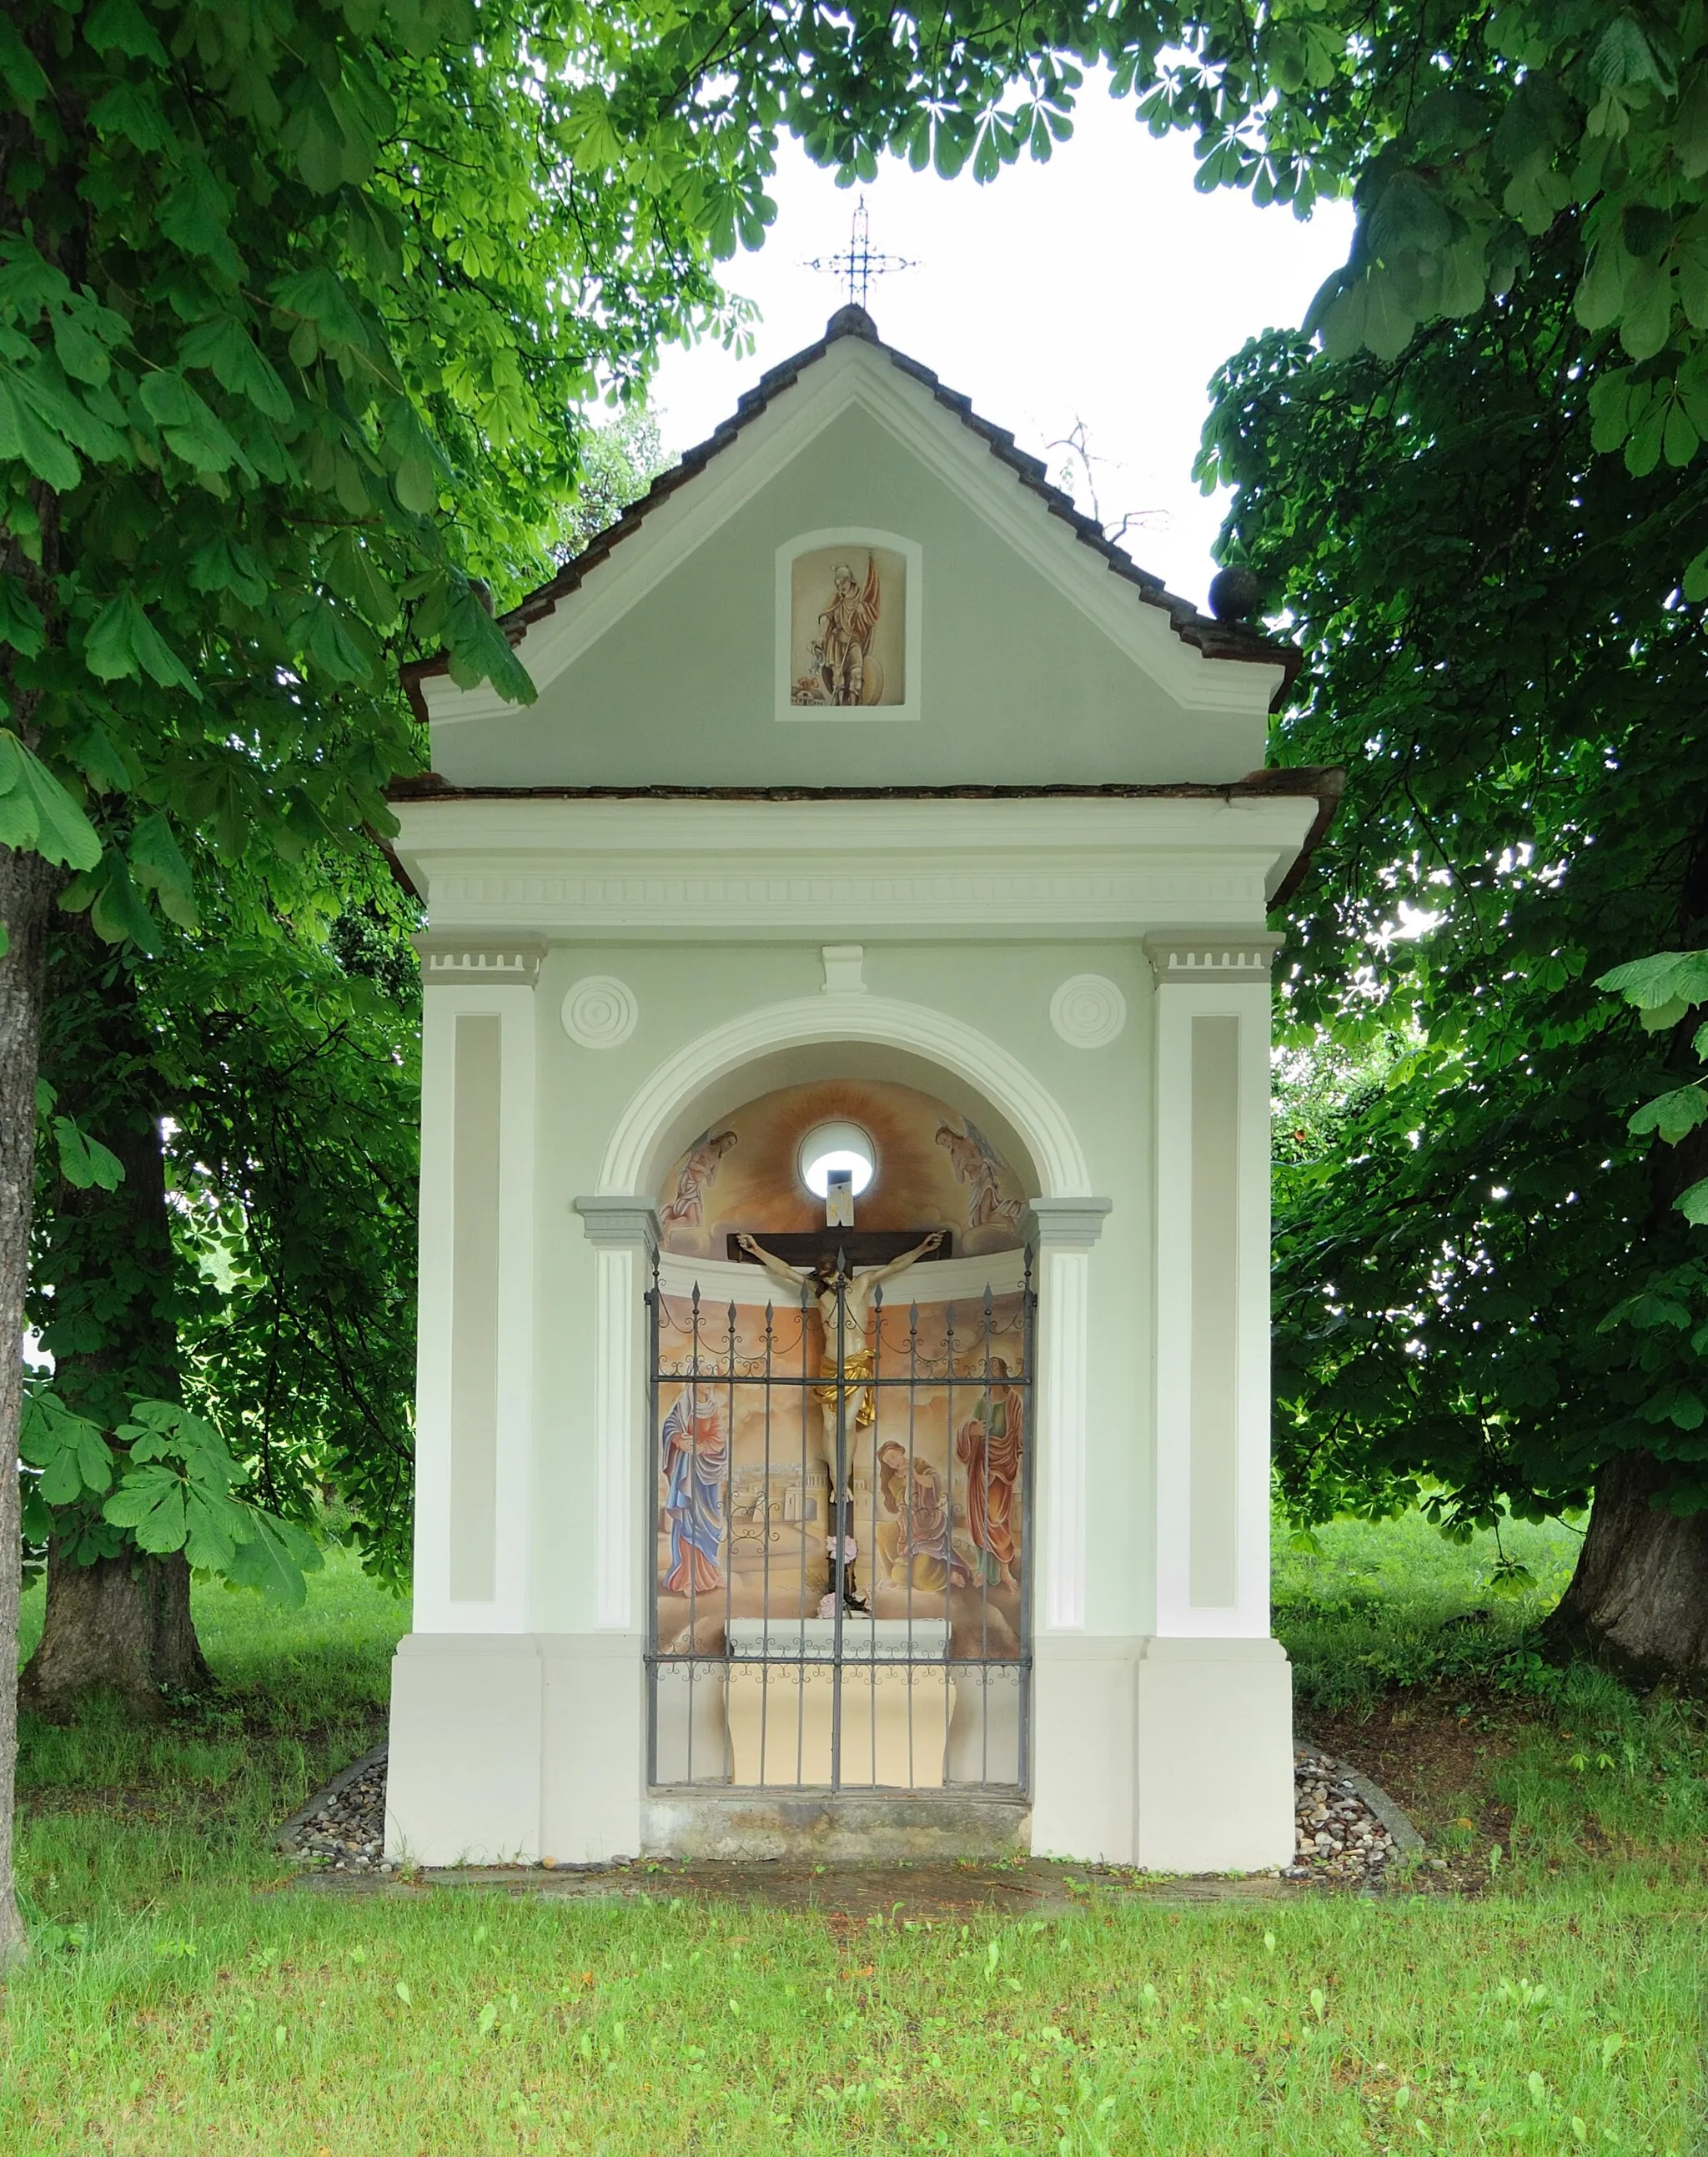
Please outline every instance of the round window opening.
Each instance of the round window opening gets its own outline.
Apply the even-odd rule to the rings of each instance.
[[[851,1122],[839,1121],[817,1125],[804,1136],[798,1152],[799,1171],[806,1188],[821,1199],[827,1194],[829,1177],[834,1171],[845,1171],[851,1174],[852,1194],[857,1197],[871,1185],[875,1173],[875,1154],[871,1138],[862,1128]]]

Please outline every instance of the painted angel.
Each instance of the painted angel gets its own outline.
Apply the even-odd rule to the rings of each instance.
[[[999,1223],[1017,1229],[1025,1207],[1022,1201],[1001,1196],[1001,1186],[1006,1166],[1000,1154],[975,1124],[963,1117],[961,1130],[956,1131],[949,1123],[939,1120],[935,1136],[936,1143],[949,1153],[958,1180],[969,1187],[968,1227],[973,1228]]]
[[[856,706],[878,700],[882,692],[882,671],[870,656],[870,649],[880,610],[881,593],[874,555],[869,553],[864,584],[857,584],[851,565],[839,563],[833,571],[834,592],[830,606],[818,616],[820,636],[813,648],[826,701],[836,706]]]
[[[737,1135],[732,1129],[715,1132],[709,1130],[696,1140],[680,1167],[675,1194],[659,1216],[661,1226],[698,1227],[702,1220],[704,1196],[707,1187],[715,1181],[724,1155],[738,1143]]]

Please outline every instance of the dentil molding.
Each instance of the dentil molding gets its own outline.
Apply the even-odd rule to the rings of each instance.
[[[529,935],[499,937],[488,931],[466,935],[447,931],[428,931],[410,939],[419,956],[423,986],[471,983],[533,988],[548,947],[544,939]]]
[[[1239,934],[1220,929],[1206,931],[1173,930],[1146,934],[1141,944],[1160,986],[1193,982],[1217,983],[1269,980],[1272,959],[1285,941],[1283,934],[1259,930]]]

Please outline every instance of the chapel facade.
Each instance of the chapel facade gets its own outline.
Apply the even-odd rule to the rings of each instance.
[[[850,307],[503,626],[540,691],[522,710],[430,664],[410,672],[434,770],[396,793],[398,860],[426,904],[417,1511],[413,1620],[394,1665],[387,1850],[427,1864],[704,1855],[1051,1855],[1191,1872],[1284,1866],[1294,1852],[1290,1673],[1269,1629],[1268,1176],[1271,927],[1334,806],[1335,774],[1263,770],[1268,718],[1297,663],[1293,650],[1176,600],[1076,512],[1032,461]]]

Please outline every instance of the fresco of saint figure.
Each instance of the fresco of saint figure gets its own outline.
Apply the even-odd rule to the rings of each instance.
[[[666,1418],[661,1434],[663,1509],[669,1524],[671,1566],[662,1585],[667,1593],[705,1593],[723,1588],[723,1577],[718,1563],[722,1542],[725,1481],[729,1458],[728,1439],[719,1404],[713,1393],[686,1387]]]
[[[886,1516],[876,1524],[875,1541],[881,1576],[893,1584],[926,1593],[939,1593],[949,1586],[970,1587],[972,1577],[952,1547],[950,1511],[938,1471],[923,1456],[914,1455],[910,1465],[904,1447],[892,1440],[879,1448],[877,1455],[880,1501]]]
[[[968,1531],[988,1579],[994,1585],[1013,1588],[1017,1583],[1016,1500],[1021,1467],[1023,1405],[1021,1393],[1010,1383],[1006,1360],[994,1356],[990,1359],[987,1389],[956,1434],[955,1454],[966,1470]]]
[[[680,1165],[674,1197],[661,1211],[660,1219],[662,1226],[698,1227],[702,1221],[706,1189],[716,1178],[724,1155],[738,1143],[735,1131],[727,1129],[715,1133],[709,1130],[695,1141]]]
[[[899,705],[903,702],[905,568],[903,558],[886,549],[849,547],[823,548],[795,558],[792,573],[790,700],[794,705],[853,708]]]

